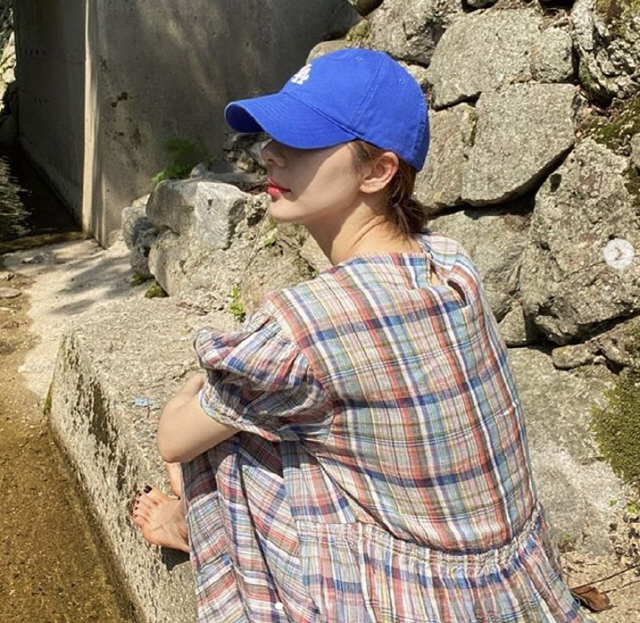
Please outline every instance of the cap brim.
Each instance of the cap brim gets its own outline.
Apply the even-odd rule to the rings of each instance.
[[[288,146],[301,149],[323,148],[354,140],[357,136],[295,98],[286,93],[280,92],[274,94],[232,102],[225,109],[225,120],[236,132],[252,133],[264,131],[277,141]]]

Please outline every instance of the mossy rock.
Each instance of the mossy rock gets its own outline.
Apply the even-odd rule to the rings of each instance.
[[[606,24],[618,34],[624,35],[623,29],[627,20],[640,13],[640,0],[596,0],[595,10],[603,18]]]
[[[581,60],[578,70],[578,75],[579,81],[586,93],[589,101],[605,107],[611,103],[612,97],[611,93],[596,80],[590,73],[587,63]]]
[[[584,128],[585,134],[618,154],[628,148],[631,137],[635,134],[640,133],[640,94],[627,100],[616,102],[608,112],[607,116],[594,118],[586,122]]]
[[[146,291],[144,296],[147,298],[163,298],[169,296],[166,292],[160,285],[156,280],[149,287]]]
[[[353,44],[363,44],[368,37],[371,29],[371,22],[367,19],[363,19],[355,24],[348,32],[345,37],[347,41]]]
[[[640,328],[636,327],[632,331],[632,343],[631,352],[634,362],[631,366],[622,371],[615,386],[606,393],[607,405],[603,408],[594,408],[592,426],[596,441],[604,458],[608,461],[615,473],[632,486],[640,488]]]

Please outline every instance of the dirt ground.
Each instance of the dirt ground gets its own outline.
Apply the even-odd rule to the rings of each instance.
[[[30,279],[0,268],[0,487],[2,491],[2,511],[0,515],[0,619],[1,623],[116,622],[135,622],[133,608],[109,571],[109,563],[87,517],[87,509],[51,436],[41,400],[27,388],[18,370],[37,340],[32,333],[28,316]]]
[[[610,537],[614,551],[609,556],[595,557],[576,551],[569,551],[562,554],[561,559],[566,582],[572,588],[587,584],[591,584],[607,598],[610,603],[609,608],[597,613],[588,613],[595,623],[640,623],[640,519],[634,508],[632,512],[622,511],[617,521],[610,525]]]

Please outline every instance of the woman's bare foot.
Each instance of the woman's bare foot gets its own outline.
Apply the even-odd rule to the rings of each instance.
[[[171,463],[165,462],[165,467],[168,474],[170,488],[173,493],[179,498],[181,498],[183,489],[182,484],[182,471],[180,463]]]
[[[180,550],[189,553],[188,536],[185,518],[184,506],[181,500],[170,498],[156,488],[148,486],[143,491],[139,493],[134,504],[132,517],[135,524],[141,528],[143,537],[151,544]]]

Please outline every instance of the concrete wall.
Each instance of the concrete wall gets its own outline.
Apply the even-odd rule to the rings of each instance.
[[[15,0],[20,111],[20,140],[33,160],[43,170],[83,224],[103,244],[108,244],[109,234],[120,226],[120,211],[136,197],[150,191],[150,177],[169,164],[163,141],[176,137],[204,143],[213,156],[218,153],[225,129],[221,113],[228,100],[276,90],[303,62],[312,45],[352,23],[356,16],[347,0],[158,0],[92,0]]]

